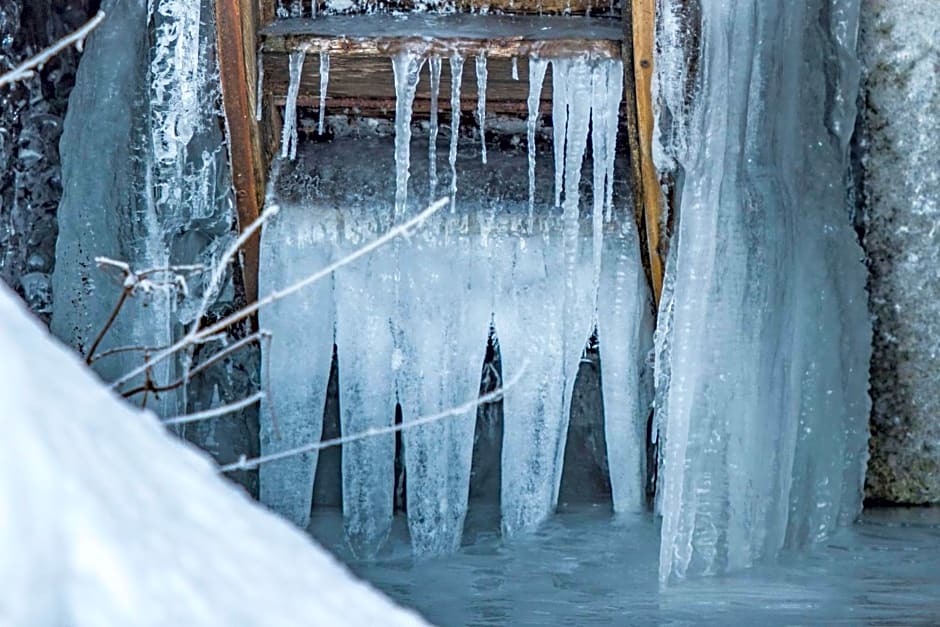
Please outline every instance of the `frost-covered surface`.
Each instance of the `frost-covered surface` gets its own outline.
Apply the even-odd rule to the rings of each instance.
[[[663,581],[745,567],[776,554],[783,547],[815,546],[860,512],[868,436],[868,364],[871,333],[866,306],[864,257],[852,229],[847,198],[848,144],[854,127],[858,72],[855,50],[858,21],[858,1],[702,2],[700,21],[681,16],[684,2],[660,2],[664,44],[657,60],[667,142],[659,156],[662,165],[673,168],[677,181],[678,228],[671,243],[670,290],[662,308],[670,332],[659,340],[668,375],[659,379],[663,402],[657,409],[665,449],[660,508],[663,516],[660,571]],[[692,56],[699,75],[672,74]],[[676,84],[695,84],[694,97],[683,101]]]
[[[418,617],[400,609],[354,579],[324,551],[286,523],[267,513],[218,476],[211,461],[166,433],[153,413],[134,410],[107,392],[71,351],[51,339],[12,292],[0,285],[0,347],[5,357],[0,366],[0,396],[3,400],[4,430],[0,451],[0,623],[14,627],[117,625],[423,625]]]
[[[433,186],[429,158],[437,160],[433,173],[444,172],[445,153],[451,167],[450,180],[440,181],[439,189],[450,189],[456,200],[413,235],[335,272],[334,291],[342,432],[346,435],[393,423],[396,400],[401,403],[404,422],[462,404],[479,393],[481,368],[491,321],[498,339],[503,380],[515,382],[503,397],[502,486],[502,528],[508,536],[533,529],[550,515],[558,499],[572,391],[584,347],[596,323],[600,326],[607,443],[616,509],[642,508],[645,428],[650,394],[645,362],[650,340],[648,292],[640,265],[638,238],[624,188],[614,195],[615,134],[622,68],[619,62],[571,59],[551,61],[555,97],[562,99],[554,160],[534,143],[547,135],[534,112],[526,125],[533,148],[489,150],[484,164],[479,128],[472,143],[449,130],[450,152],[413,138],[412,99],[425,59],[404,52],[392,61],[398,98],[393,142],[367,130],[359,140],[347,137],[299,151],[296,163],[284,162],[276,196],[283,209],[264,233],[268,257],[339,258],[425,206]],[[474,435],[470,414],[403,432],[410,532],[415,554],[440,554],[458,548],[466,513]],[[357,556],[375,556],[392,529],[394,438],[390,435],[353,443],[343,449],[343,505],[347,539]],[[330,327],[332,312],[323,302],[302,328],[274,335],[271,355],[292,345],[297,334]],[[296,485],[297,512],[305,510],[312,485]],[[290,313],[286,308],[268,323],[287,330]],[[536,63],[530,77],[540,87],[547,65]],[[270,233],[297,233],[287,249]],[[307,444],[298,430],[282,446]],[[294,401],[275,389],[275,401],[290,407]],[[477,62],[477,78],[485,88],[483,62]],[[593,155],[586,150],[593,117]],[[430,123],[428,129],[434,138],[442,130]],[[318,373],[311,382],[325,390]],[[371,168],[358,167],[366,154]],[[555,196],[556,173],[561,193]]]
[[[862,55],[865,66],[862,156],[865,205],[865,246],[871,264],[871,305],[875,318],[875,337],[872,367],[872,455],[868,471],[868,495],[894,502],[919,503],[940,501],[940,401],[938,339],[940,335],[940,258],[940,70],[940,8],[932,0],[863,1]]]

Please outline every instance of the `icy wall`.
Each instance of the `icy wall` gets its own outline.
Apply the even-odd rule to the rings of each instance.
[[[61,145],[63,196],[58,213],[59,230],[53,286],[55,305],[51,325],[53,332],[85,355],[110,314],[122,288],[119,278],[96,267],[95,257],[104,256],[127,262],[137,270],[198,263],[208,269],[233,236],[235,225],[225,147],[222,139],[214,46],[213,2],[120,0],[101,4],[107,18],[88,40],[71,97]],[[167,346],[193,319],[209,272],[190,273],[187,290],[158,290],[129,299],[97,353],[122,346],[139,349],[106,356],[93,364],[102,377],[111,381],[142,363],[141,347]],[[165,392],[148,404],[164,416],[199,409],[243,394],[242,389],[257,386],[257,364],[250,355],[222,363],[183,391]],[[251,451],[252,434],[250,413],[218,422],[219,434],[212,422],[183,432],[227,461]],[[229,280],[209,315],[214,316],[237,305],[238,299]],[[154,378],[163,385],[179,377],[181,364],[168,362],[154,369]]]
[[[684,2],[660,1],[660,51],[657,61],[663,145],[659,153],[659,167],[675,176],[678,226],[672,240],[666,292],[660,319],[669,331],[660,334],[657,418],[664,455],[660,507],[663,516],[660,571],[663,581],[745,567],[786,547],[801,547],[822,541],[839,525],[851,521],[860,510],[868,437],[868,365],[871,332],[867,313],[863,256],[851,224],[847,187],[849,141],[854,128],[859,69],[855,54],[859,4],[853,0],[745,1],[703,0],[695,13]]]
[[[868,471],[868,496],[893,502],[923,503],[940,501],[940,389],[937,384],[940,371],[940,298],[940,277],[937,254],[940,245],[940,6],[932,0],[906,0],[899,2],[863,0],[861,51],[865,67],[862,135],[860,143],[864,200],[864,245],[871,261],[871,306],[875,317],[874,353],[872,363],[872,454]]]

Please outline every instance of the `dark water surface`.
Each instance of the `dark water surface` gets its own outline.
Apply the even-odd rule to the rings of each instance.
[[[603,508],[583,507],[554,517],[536,535],[506,543],[494,532],[477,532],[457,555],[416,562],[410,556],[406,523],[400,518],[381,560],[370,564],[355,562],[343,545],[338,512],[325,512],[316,516],[311,528],[322,543],[348,562],[354,571],[401,604],[414,608],[437,625],[828,625],[839,624],[940,625],[940,509],[878,509],[866,512],[861,523],[840,533],[825,548],[806,556],[784,556],[778,565],[760,567],[730,576],[692,581],[661,590],[657,580],[658,522],[650,515],[613,517]]]

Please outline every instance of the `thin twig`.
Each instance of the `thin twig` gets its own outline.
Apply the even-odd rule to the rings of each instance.
[[[102,327],[87,353],[85,361],[89,365],[95,361],[95,352],[112,326],[118,316],[131,292],[132,288],[128,287],[124,287],[121,292],[119,299],[115,306],[112,310],[106,322]]]
[[[448,204],[449,199],[440,199],[411,219],[391,229],[375,240],[340,260],[329,265],[321,270],[282,290],[273,292],[264,299],[257,301],[202,330],[192,330],[180,340],[154,357],[152,363],[157,364],[202,338],[216,333],[248,317],[260,309],[284,298],[331,274],[338,269],[355,261],[398,237],[406,235],[414,228],[420,225],[432,215]],[[117,389],[143,372],[145,367],[138,367],[119,378],[111,384],[111,389]]]
[[[243,338],[219,351],[206,360],[172,383],[161,386],[153,385],[152,381],[147,382],[143,385],[121,394],[125,398],[130,398],[138,394],[150,391],[157,393],[171,391],[182,387],[186,382],[224,358],[256,340],[261,340],[271,335],[268,331],[261,330]]]
[[[200,412],[171,418],[161,421],[165,425],[171,425],[186,424],[205,420],[233,413],[250,406],[266,397],[264,392],[258,392],[253,395],[237,402],[221,406]]]
[[[239,470],[251,470],[257,468],[262,464],[271,462],[305,453],[345,444],[377,436],[389,434],[439,421],[447,418],[464,414],[482,405],[499,400],[505,392],[518,383],[527,368],[528,362],[524,362],[520,369],[508,383],[502,387],[458,406],[441,412],[391,426],[370,428],[362,432],[309,444],[272,454],[251,459],[242,458],[237,462],[220,467],[219,471],[224,473]]]
[[[59,40],[54,44],[28,59],[15,68],[0,76],[0,87],[31,78],[35,73],[36,69],[40,69],[51,59],[69,46],[74,45],[81,51],[84,39],[104,20],[106,14],[99,10],[95,16],[79,29]]]

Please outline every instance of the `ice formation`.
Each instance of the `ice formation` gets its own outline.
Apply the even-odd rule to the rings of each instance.
[[[0,348],[6,358],[0,365],[0,395],[4,403],[4,435],[0,442],[0,582],[0,623],[5,625],[54,626],[129,625],[423,625],[421,618],[397,607],[354,578],[309,538],[260,508],[218,475],[217,468],[201,453],[169,435],[153,413],[136,410],[121,402],[94,377],[75,354],[51,339],[8,288],[0,284]]]
[[[324,134],[324,128],[326,108],[326,102],[329,82],[330,62],[330,55],[328,51],[321,51],[319,54],[319,60],[320,64],[319,68],[320,78],[319,93],[318,132],[319,136]]]
[[[486,95],[488,79],[487,60],[485,53],[480,53],[476,58],[475,68],[477,81],[478,95],[477,111],[476,114],[478,122],[481,146],[481,161],[485,164],[487,161],[486,140],[485,135],[486,110]]]
[[[434,555],[454,551],[460,544],[466,514],[474,435],[473,414],[407,429],[413,419],[462,404],[478,394],[487,338],[493,325],[500,347],[504,380],[519,379],[504,395],[504,435],[502,453],[502,527],[507,536],[534,529],[552,513],[558,497],[572,389],[586,342],[597,324],[610,361],[603,365],[615,508],[634,511],[642,506],[646,422],[651,389],[644,359],[649,349],[651,313],[631,206],[614,206],[613,167],[623,68],[619,60],[580,58],[552,61],[554,96],[562,101],[562,133],[556,139],[557,173],[546,163],[537,171],[535,142],[539,101],[549,60],[530,58],[529,145],[520,154],[530,173],[515,185],[506,176],[508,155],[491,151],[483,165],[460,162],[476,185],[457,191],[461,56],[450,58],[452,118],[449,149],[451,209],[433,217],[418,233],[337,270],[332,297],[336,313],[323,303],[327,292],[309,298],[322,306],[304,311],[304,342],[325,337],[335,321],[342,432],[346,435],[393,424],[396,402],[401,405],[409,529],[415,555]],[[292,257],[310,263],[350,252],[425,205],[424,189],[436,179],[437,106],[441,61],[430,57],[432,108],[427,162],[411,160],[414,98],[426,58],[419,51],[403,50],[391,59],[397,95],[394,148],[386,155],[366,139],[340,140],[300,156],[279,185],[279,201],[285,208],[264,234],[265,258],[265,276],[275,277]],[[394,437],[381,435],[344,446],[342,458],[344,520],[348,542],[358,556],[378,555],[392,525]],[[284,487],[296,481],[297,492],[281,491],[296,504],[272,503],[281,511],[306,512],[312,488],[311,460],[301,461],[296,476],[271,468]],[[329,360],[306,379],[310,386],[274,390],[277,404],[323,408],[311,385],[326,389],[321,377]],[[301,314],[286,307],[266,314],[264,325],[291,339]],[[375,171],[395,171],[394,177],[377,177],[342,165],[361,151],[374,155]],[[484,132],[485,57],[476,57],[480,95],[476,115]],[[561,181],[558,208],[535,182],[541,175],[546,182]],[[309,169],[318,172],[315,189],[289,182]],[[300,439],[299,431],[289,432],[287,409],[277,413],[285,438]],[[593,163],[594,175],[582,186],[584,163]],[[292,234],[311,232],[320,228],[307,242]],[[582,189],[592,189],[593,203],[582,197]]]
[[[58,213],[59,230],[53,283],[55,303],[52,322],[54,334],[86,353],[117,302],[121,282],[96,267],[94,257],[103,256],[128,262],[135,270],[199,263],[209,266],[230,240],[233,217],[224,147],[217,121],[218,87],[212,58],[214,12],[211,1],[103,2],[108,19],[89,37],[71,98],[62,141],[63,196]],[[151,347],[168,345],[195,318],[197,298],[183,298],[168,290],[157,290],[148,297],[132,299],[123,309],[98,352],[121,346]],[[115,354],[96,363],[100,375],[112,380],[142,363],[140,351]],[[165,414],[179,413],[184,397],[168,392],[150,406]],[[169,363],[153,369],[156,380],[171,381],[176,367]],[[199,296],[205,287],[198,277],[189,286],[192,295]]]
[[[306,55],[306,49],[292,51],[289,56],[289,82],[287,98],[284,110],[281,143],[281,158],[295,159],[296,155],[298,139],[297,103],[301,82],[303,67]]]
[[[668,370],[659,418],[665,450],[661,510],[663,516],[660,573],[663,581],[739,568],[773,557],[781,548],[814,545],[860,512],[868,433],[867,365],[870,353],[870,324],[866,310],[865,269],[851,221],[847,197],[848,143],[854,126],[858,71],[855,55],[858,0],[790,2],[702,2],[699,20],[679,2],[662,2],[658,84],[665,114],[660,166],[675,171],[678,226],[671,243],[670,294],[660,310],[670,329],[661,354]]]

